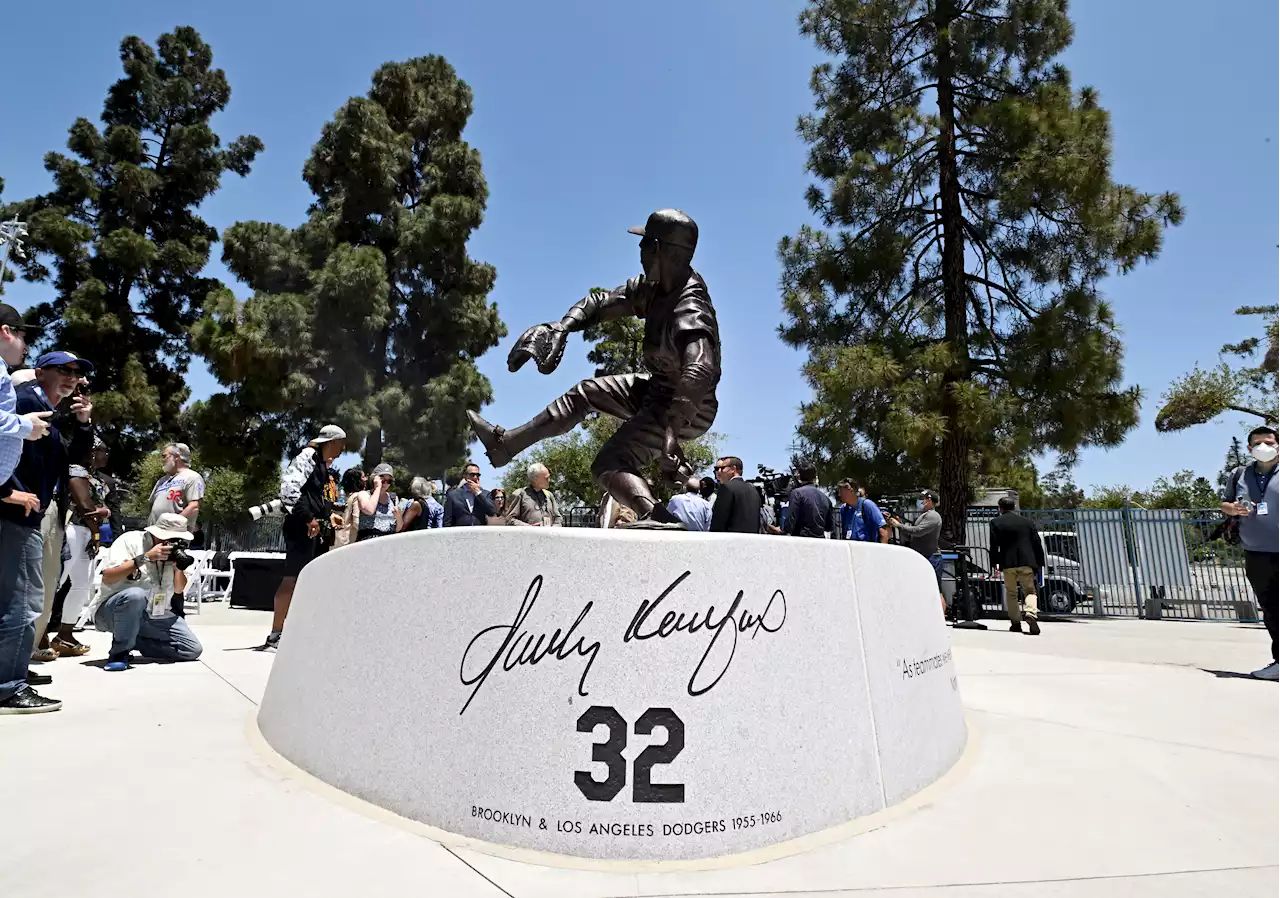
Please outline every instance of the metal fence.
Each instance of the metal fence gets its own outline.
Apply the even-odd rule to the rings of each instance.
[[[1223,519],[1218,509],[1146,509],[1126,507],[1115,509],[1023,510],[1040,530],[1046,549],[1046,587],[1078,591],[1072,612],[1079,614],[1149,618],[1257,621],[1261,617],[1245,575],[1243,550],[1216,537]],[[978,547],[977,564],[990,566],[982,556],[989,544],[989,523],[996,510],[972,509],[967,521],[965,544]]]
[[[284,518],[278,515],[268,515],[257,521],[246,522],[232,526],[210,526],[205,547],[228,553],[235,551],[276,552],[284,552],[284,542],[281,530]]]

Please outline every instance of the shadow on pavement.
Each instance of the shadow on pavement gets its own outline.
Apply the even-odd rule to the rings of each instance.
[[[1220,679],[1241,679],[1250,680],[1258,682],[1270,682],[1262,679],[1252,677],[1249,673],[1233,671],[1228,671],[1198,668],[1204,672],[1211,674]]]

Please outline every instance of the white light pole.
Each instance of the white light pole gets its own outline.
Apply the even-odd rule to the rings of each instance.
[[[0,222],[0,288],[3,284],[11,248],[16,258],[21,259],[25,258],[22,248],[22,238],[27,236],[26,222],[19,222],[15,216],[10,222]]]

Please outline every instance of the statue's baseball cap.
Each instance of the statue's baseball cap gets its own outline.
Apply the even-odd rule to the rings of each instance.
[[[43,331],[42,327],[25,321],[22,315],[13,307],[7,304],[0,303],[0,325],[7,325],[12,330],[21,330],[27,335],[32,337],[39,336]]]
[[[652,213],[643,227],[628,228],[628,233],[646,237],[651,237],[669,245],[678,246],[695,251],[698,237],[698,228],[695,222],[683,212],[673,209],[663,209]]]
[[[94,373],[94,365],[86,359],[81,358],[71,352],[62,350],[54,350],[42,354],[36,361],[34,367],[38,369],[48,367],[75,364],[86,374]]]

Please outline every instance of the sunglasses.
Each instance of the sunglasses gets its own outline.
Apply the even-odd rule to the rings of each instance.
[[[464,479],[480,479],[480,472],[476,472],[468,472],[464,474]]]
[[[718,471],[731,469],[732,466],[728,465],[718,465],[713,467],[713,471],[718,472]]]
[[[55,365],[51,367],[59,373],[66,376],[79,377],[83,375],[83,371],[81,369],[64,365]]]

